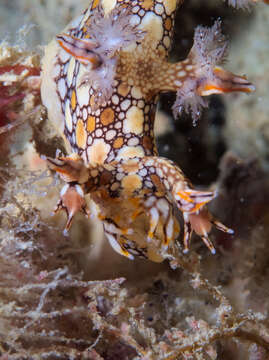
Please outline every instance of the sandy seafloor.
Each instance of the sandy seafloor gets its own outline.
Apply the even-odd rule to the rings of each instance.
[[[0,242],[0,359],[221,359],[225,360],[242,359],[269,359],[269,289],[269,245],[269,180],[269,7],[261,2],[249,12],[228,8],[222,1],[190,0],[185,2],[176,19],[176,34],[171,59],[183,59],[190,47],[194,29],[198,24],[211,25],[218,16],[223,20],[223,30],[230,40],[230,51],[225,67],[237,74],[246,75],[256,85],[256,92],[250,95],[236,94],[211,98],[210,106],[195,127],[186,115],[174,122],[171,111],[174,96],[162,95],[156,127],[160,154],[176,161],[195,185],[202,188],[218,188],[219,195],[210,208],[221,221],[235,230],[235,235],[231,237],[215,231],[211,235],[218,253],[213,257],[198,238],[193,238],[190,255],[180,258],[183,269],[172,270],[167,262],[157,264],[140,260],[130,261],[116,254],[103,238],[100,223],[78,216],[68,238],[61,235],[65,219],[64,214],[49,216],[56,203],[61,184],[46,172],[38,162],[38,154],[54,155],[59,145],[46,121],[45,111],[30,120],[0,136]],[[33,51],[42,56],[43,46],[86,6],[87,0],[0,0],[0,39],[5,42],[5,48],[15,44],[24,51]],[[3,111],[27,111],[27,104],[15,103],[14,107]],[[28,93],[31,104],[31,111],[38,102]],[[0,77],[0,90],[3,83]]]

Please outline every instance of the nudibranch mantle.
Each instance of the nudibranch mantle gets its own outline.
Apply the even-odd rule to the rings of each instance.
[[[65,209],[68,215],[67,230],[76,212],[81,211],[89,215],[84,197],[87,193],[97,205],[106,236],[115,250],[131,259],[136,255],[158,262],[163,260],[161,251],[172,251],[180,230],[176,212],[181,210],[184,221],[184,250],[188,252],[190,239],[193,229],[214,254],[215,248],[207,236],[213,225],[224,232],[233,233],[209,213],[205,205],[217,195],[213,191],[195,191],[178,166],[166,159],[158,157],[153,130],[158,95],[162,92],[173,91],[178,93],[174,111],[179,113],[184,109],[196,119],[205,103],[203,96],[234,91],[252,92],[253,87],[245,78],[232,74],[217,66],[226,53],[226,44],[221,34],[219,21],[210,29],[199,27],[195,33],[194,45],[185,61],[170,64],[167,60],[171,42],[175,13],[182,0],[93,0],[82,16],[75,20],[46,47],[43,65],[41,92],[43,102],[48,111],[48,116],[64,139],[68,156],[47,160],[50,168],[58,173],[67,184],[63,188],[57,209]]]

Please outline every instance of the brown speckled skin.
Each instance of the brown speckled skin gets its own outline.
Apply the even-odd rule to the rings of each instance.
[[[180,169],[169,160],[158,157],[153,130],[158,93],[165,91],[177,91],[187,79],[199,77],[200,70],[190,57],[184,61],[174,64],[167,62],[168,51],[170,47],[175,11],[181,0],[108,0],[98,1],[94,0],[79,19],[75,20],[64,33],[74,38],[77,43],[90,37],[87,29],[98,6],[102,6],[106,17],[116,8],[122,9],[127,6],[131,12],[130,20],[136,28],[144,32],[144,37],[117,52],[117,65],[110,96],[101,103],[96,102],[97,92],[86,79],[96,70],[84,64],[76,55],[66,51],[64,40],[58,44],[55,40],[47,47],[43,65],[42,98],[48,109],[48,115],[66,141],[69,158],[48,159],[49,166],[59,173],[68,186],[62,191],[58,209],[65,208],[69,218],[67,229],[76,211],[88,212],[82,194],[89,194],[98,206],[99,218],[103,221],[105,233],[111,244],[117,252],[132,259],[135,254],[158,262],[163,260],[162,251],[173,251],[175,240],[179,233],[179,226],[175,214],[176,208],[184,214],[184,245],[187,252],[192,229],[200,236],[213,253],[214,248],[207,235],[213,223],[221,230],[230,232],[227,228],[214,219],[203,206],[215,196],[214,192],[195,191]],[[207,88],[207,95],[214,92]]]

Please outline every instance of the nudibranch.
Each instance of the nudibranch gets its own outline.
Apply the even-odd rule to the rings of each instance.
[[[182,4],[183,0],[92,0],[84,13],[72,23],[47,46],[43,63],[41,92],[43,103],[47,108],[49,117],[65,141],[67,156],[46,159],[50,169],[59,173],[65,184],[61,192],[57,210],[64,209],[68,217],[66,232],[75,214],[80,211],[90,216],[85,199],[87,193],[98,207],[98,217],[102,221],[105,234],[113,248],[119,253],[131,259],[138,256],[158,262],[163,260],[162,251],[173,251],[180,231],[178,213],[182,213],[184,224],[184,252],[188,252],[191,235],[193,231],[200,236],[211,252],[215,254],[215,248],[207,235],[214,224],[219,230],[229,233],[233,232],[215,219],[205,206],[217,195],[215,191],[196,191],[178,166],[169,160],[158,156],[153,131],[156,108],[159,94],[163,92],[177,92],[177,98],[173,108],[176,116],[182,111],[189,112],[196,121],[203,106],[207,105],[204,96],[236,91],[251,92],[255,88],[245,77],[237,76],[218,66],[226,54],[227,44],[221,32],[219,19],[211,28],[199,26],[195,31],[193,47],[185,61],[172,63],[167,60],[172,36],[176,9]],[[233,1],[236,6],[244,1]]]

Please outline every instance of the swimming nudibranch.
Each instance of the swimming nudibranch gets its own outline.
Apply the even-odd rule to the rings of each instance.
[[[183,110],[191,113],[194,119],[198,118],[202,106],[207,105],[203,97],[212,94],[236,91],[251,92],[255,88],[243,77],[237,76],[217,66],[226,54],[226,44],[220,30],[220,21],[216,21],[212,29],[198,27],[195,33],[193,46],[186,60],[176,63],[169,63],[167,59],[171,41],[175,11],[183,0],[92,0],[88,9],[46,48],[43,66],[41,93],[43,102],[48,110],[48,115],[65,140],[68,156],[47,160],[49,167],[58,172],[65,183],[57,209],[65,209],[68,216],[67,231],[76,212],[81,211],[89,215],[84,197],[87,193],[97,205],[106,236],[115,250],[131,259],[136,255],[158,262],[163,260],[160,250],[172,250],[180,229],[175,211],[180,210],[184,220],[184,252],[188,251],[191,234],[194,230],[214,254],[215,249],[208,236],[213,224],[224,232],[233,233],[213,217],[206,208],[206,204],[216,196],[216,192],[195,190],[177,165],[167,159],[158,157],[153,130],[156,105],[160,92],[175,91],[178,95],[173,111],[178,114]]]

